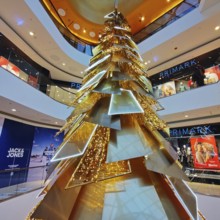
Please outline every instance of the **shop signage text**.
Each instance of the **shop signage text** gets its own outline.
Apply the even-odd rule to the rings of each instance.
[[[198,126],[190,128],[184,128],[170,129],[170,136],[173,137],[189,136],[200,135],[205,135],[214,134],[215,132],[213,131],[211,126],[209,125],[205,126]]]
[[[160,78],[170,78],[171,76],[172,75],[186,69],[191,67],[192,66],[197,65],[197,63],[196,59],[192,59],[194,60],[190,60],[178,65],[168,69],[161,72],[160,72],[159,76],[160,74]]]

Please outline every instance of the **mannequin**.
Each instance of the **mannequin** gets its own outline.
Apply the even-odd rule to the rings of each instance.
[[[186,88],[184,84],[182,83],[184,82],[180,82],[179,89],[180,92],[182,92],[186,91]]]
[[[191,90],[194,86],[194,82],[193,84],[192,76],[190,76],[190,78],[188,82],[188,86]]]

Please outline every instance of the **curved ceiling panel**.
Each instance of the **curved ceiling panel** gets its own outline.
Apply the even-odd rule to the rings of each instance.
[[[74,35],[83,40],[89,43],[96,44],[99,42],[99,34],[102,33],[104,21],[104,16],[114,10],[114,1],[105,0],[99,1],[101,0],[83,0],[65,0],[61,1],[55,0],[43,0],[44,3],[54,17]],[[137,0],[133,1],[123,0],[119,0],[118,7],[119,11],[123,13],[131,27],[132,33],[133,34],[137,33],[148,25],[167,12],[182,2],[184,0]]]

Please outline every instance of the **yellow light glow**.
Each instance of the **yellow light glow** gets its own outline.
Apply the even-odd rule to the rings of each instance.
[[[220,29],[220,26],[216,26],[215,29],[216,31]]]

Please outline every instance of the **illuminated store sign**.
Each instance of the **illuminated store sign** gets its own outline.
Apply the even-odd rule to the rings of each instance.
[[[197,59],[194,59],[190,60],[178,65],[163,71],[159,73],[161,79],[162,78],[169,78],[176,73],[180,72],[184,70],[193,66],[197,65],[199,63],[195,60]]]
[[[71,83],[71,88],[78,89],[80,89],[82,84],[74,82]]]
[[[202,136],[206,135],[215,134],[219,134],[220,132],[220,125],[201,125],[203,126],[186,127],[182,128],[178,128],[170,129],[170,136],[173,137],[191,136],[198,135],[202,135]]]

